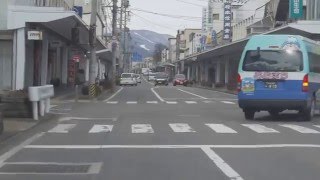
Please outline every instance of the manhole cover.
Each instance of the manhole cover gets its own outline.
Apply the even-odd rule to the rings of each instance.
[[[93,163],[94,164],[42,164],[14,163],[5,163],[0,169],[0,173],[7,173],[28,174],[78,174],[86,174],[90,173],[90,174],[100,170],[101,164],[102,163],[98,163],[98,165]]]

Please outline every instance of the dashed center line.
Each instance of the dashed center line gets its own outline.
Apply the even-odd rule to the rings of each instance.
[[[166,101],[167,104],[177,104],[179,102],[173,101]]]
[[[147,101],[147,104],[158,104],[158,101]]]
[[[221,101],[222,103],[229,104],[236,104],[236,103],[229,101]]]
[[[137,104],[137,101],[127,101],[126,104]]]

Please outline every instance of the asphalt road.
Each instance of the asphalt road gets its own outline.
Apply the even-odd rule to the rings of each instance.
[[[320,129],[319,116],[310,122],[304,122],[292,112],[286,112],[275,119],[263,112],[258,113],[255,120],[249,121],[244,119],[242,111],[238,108],[236,96],[209,90],[188,87],[156,86],[143,81],[138,87],[120,87],[116,93],[103,101],[74,103],[66,102],[56,103],[51,112],[60,116],[57,120],[44,123],[29,131],[14,138],[0,148],[0,180],[30,179],[35,180],[42,179],[51,180],[55,179],[74,180],[90,179],[95,180],[204,180],[212,179],[223,180],[285,180],[316,180],[320,175]]]

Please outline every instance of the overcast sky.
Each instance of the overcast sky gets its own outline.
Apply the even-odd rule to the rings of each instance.
[[[175,36],[178,29],[189,28],[201,28],[201,19],[183,20],[182,19],[166,17],[147,13],[140,12],[133,9],[141,9],[153,12],[172,15],[176,15],[198,17],[202,17],[202,7],[190,4],[184,3],[185,2],[206,6],[207,4],[206,0],[130,0],[132,14],[131,21],[129,27],[134,30],[139,29],[145,29],[154,31],[163,34],[169,34]]]

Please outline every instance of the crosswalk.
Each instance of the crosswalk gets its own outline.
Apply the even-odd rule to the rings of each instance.
[[[143,102],[133,101],[126,101],[122,102],[116,101],[107,101],[104,103],[112,105],[123,104],[131,105],[142,104],[170,104],[172,105],[177,104],[181,104],[181,103],[189,105],[200,104],[212,104],[217,102],[229,105],[235,105],[237,104],[236,101],[213,101],[208,100],[198,101],[192,101],[188,100],[184,101],[175,101],[169,100],[171,101],[147,101]]]
[[[320,125],[310,125],[307,127],[302,125],[290,124],[273,124],[271,128],[266,125],[260,124],[242,124],[232,127],[230,125],[222,124],[211,123],[201,124],[196,126],[197,128],[192,127],[189,123],[169,123],[166,128],[173,133],[201,133],[207,131],[218,134],[237,134],[241,133],[248,132],[260,134],[276,134],[292,132],[300,134],[320,134]],[[129,131],[131,128],[131,134],[148,134],[159,133],[164,130],[163,127],[158,129],[156,126],[154,128],[152,124],[130,124],[127,128]],[[117,128],[117,125],[111,124],[95,124],[87,129],[83,130],[83,127],[80,131],[91,134],[104,133],[110,133]],[[63,134],[72,133],[76,129],[78,124],[66,124],[62,123],[58,124],[47,132],[50,133]]]

